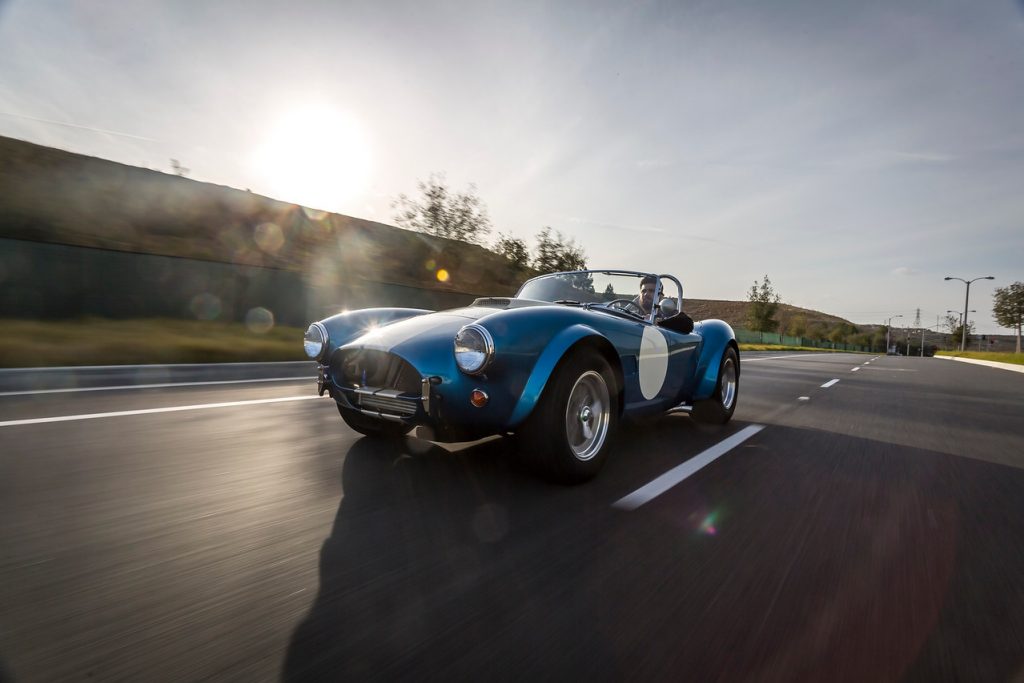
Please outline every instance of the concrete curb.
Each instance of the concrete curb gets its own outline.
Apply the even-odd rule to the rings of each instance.
[[[949,356],[936,355],[935,358],[939,358],[986,366],[1011,371],[1024,373],[1024,365],[1011,364],[999,362]]]

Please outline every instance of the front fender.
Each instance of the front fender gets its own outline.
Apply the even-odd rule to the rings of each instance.
[[[710,319],[695,323],[693,332],[702,336],[701,349],[696,370],[697,386],[693,396],[694,401],[710,398],[716,388],[721,361],[726,349],[730,344],[735,345],[735,333],[725,321]]]
[[[564,329],[552,338],[539,356],[527,380],[517,403],[508,421],[509,428],[515,429],[529,416],[539,400],[545,387],[555,368],[570,348],[582,339],[592,336],[601,336],[595,329],[583,324],[575,324]]]

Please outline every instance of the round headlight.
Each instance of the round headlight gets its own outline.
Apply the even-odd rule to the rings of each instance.
[[[321,360],[327,348],[328,340],[328,336],[325,328],[319,323],[312,323],[306,331],[304,337],[304,345],[305,353],[311,358],[315,360]]]
[[[479,374],[489,364],[494,352],[494,345],[491,336],[484,327],[476,325],[467,325],[458,332],[454,341],[454,355],[458,368],[466,374]]]

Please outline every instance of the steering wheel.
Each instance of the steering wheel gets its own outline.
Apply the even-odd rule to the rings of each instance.
[[[606,303],[605,305],[610,308],[614,308],[639,317],[644,319],[646,316],[643,311],[637,303],[630,299],[616,299]]]

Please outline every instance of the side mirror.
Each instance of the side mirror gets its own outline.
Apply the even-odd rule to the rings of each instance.
[[[666,318],[674,316],[679,312],[675,298],[668,297],[661,300],[659,305],[662,316]]]

